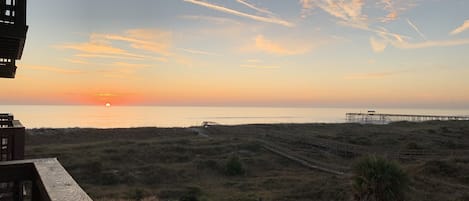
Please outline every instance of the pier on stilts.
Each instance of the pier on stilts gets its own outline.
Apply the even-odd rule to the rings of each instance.
[[[469,120],[469,116],[456,116],[434,115],[422,115],[400,114],[377,113],[374,111],[369,111],[366,113],[346,113],[346,121],[352,123],[376,124],[386,124],[392,122],[405,121],[414,122],[433,121],[437,120],[441,121],[464,120]]]

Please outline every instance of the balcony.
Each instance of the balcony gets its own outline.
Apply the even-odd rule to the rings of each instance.
[[[7,78],[14,78],[16,73],[16,60],[21,59],[26,38],[26,35],[28,27],[26,24],[26,0],[0,0],[0,77]]]
[[[46,159],[22,160],[0,162],[0,200],[5,201],[27,200],[36,201],[93,201],[80,187],[55,158],[48,158]]]
[[[14,120],[13,114],[0,114],[0,201],[22,201],[26,200],[35,201],[91,201],[91,199],[73,179],[63,167],[57,159],[53,158],[24,160],[25,129],[18,120]]]

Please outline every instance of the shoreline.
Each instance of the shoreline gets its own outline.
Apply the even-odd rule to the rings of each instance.
[[[347,124],[370,125],[381,125],[404,124],[417,124],[424,123],[422,124],[431,123],[457,122],[464,122],[469,123],[469,120],[447,120],[443,121],[437,120],[432,120],[430,121],[395,121],[382,124],[383,123],[370,123],[348,122],[304,122],[294,123],[296,122],[288,123],[289,122],[283,123],[252,123],[230,124],[222,124],[214,122],[218,126],[236,127],[237,126],[251,126],[274,125],[338,125]],[[164,126],[160,127],[156,126],[147,126],[125,127],[29,127],[25,126],[25,129],[29,130],[40,129],[64,129],[62,130],[71,129],[69,130],[78,129],[101,129],[105,130],[112,129],[135,129],[144,128],[167,129],[186,129],[198,127],[203,127],[204,120],[200,125],[184,126],[177,126],[169,127],[171,126],[166,127]],[[213,124],[208,126],[214,126]]]

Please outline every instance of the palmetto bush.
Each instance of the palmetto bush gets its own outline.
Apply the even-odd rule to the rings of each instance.
[[[377,156],[371,155],[360,159],[353,167],[352,187],[354,192],[354,199],[358,201],[400,201],[404,200],[405,193],[408,189],[410,180],[406,173],[401,168],[397,163],[385,159]]]

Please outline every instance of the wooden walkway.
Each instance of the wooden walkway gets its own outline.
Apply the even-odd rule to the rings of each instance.
[[[462,120],[469,121],[469,116],[459,116],[429,115],[420,115],[398,114],[393,114],[381,113],[369,112],[367,113],[346,113],[346,118],[347,122],[356,123],[365,123],[384,124],[392,122],[401,121],[410,121],[414,122],[431,121],[437,120],[442,121],[458,120]]]

